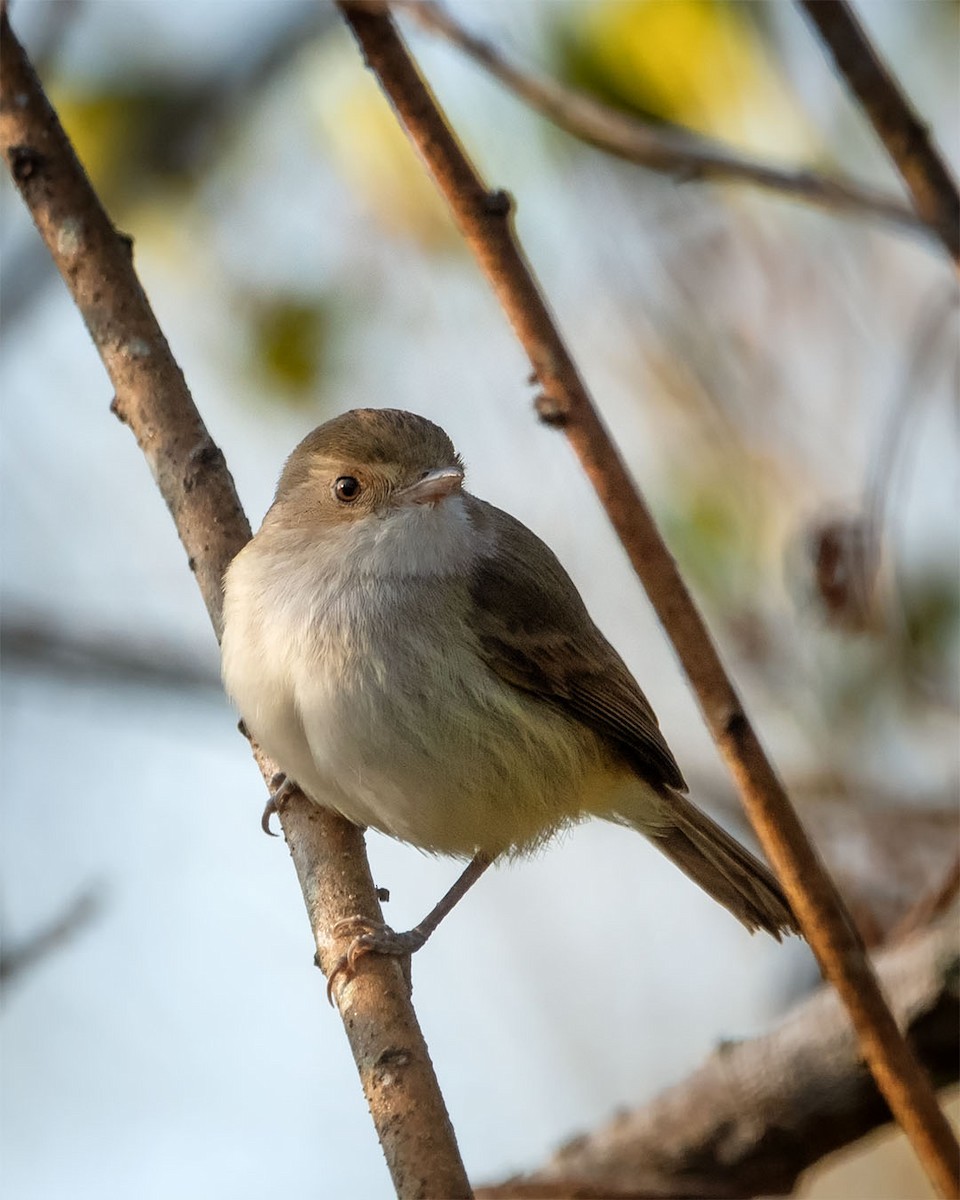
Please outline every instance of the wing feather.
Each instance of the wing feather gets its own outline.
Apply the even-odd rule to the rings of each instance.
[[[661,732],[654,711],[618,654],[593,623],[574,584],[551,550],[518,520],[484,502],[469,496],[469,516],[490,549],[476,558],[470,584],[471,618],[486,663],[499,677],[584,723],[617,748],[638,774],[653,785],[687,790],[683,776]]]

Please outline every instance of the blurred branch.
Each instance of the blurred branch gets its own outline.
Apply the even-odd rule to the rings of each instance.
[[[188,657],[180,650],[157,645],[147,645],[110,634],[90,633],[62,627],[51,622],[8,619],[0,622],[0,658],[6,668],[17,667],[64,677],[100,680],[152,688],[161,687],[179,690],[211,690],[222,696],[220,677],[216,669],[207,668],[195,657]]]
[[[690,1076],[640,1109],[622,1114],[603,1127],[573,1139],[536,1172],[497,1186],[478,1189],[477,1197],[620,1197],[725,1198],[790,1194],[802,1172],[824,1157],[890,1121],[890,1112],[865,1069],[846,1014],[832,989],[820,988],[762,1037],[721,1046]],[[957,1082],[960,1072],[960,962],[954,921],[946,921],[910,941],[876,956],[876,969],[898,1019],[916,1053],[941,1088]]]
[[[951,286],[942,290],[936,288],[924,299],[907,343],[908,353],[907,366],[890,411],[877,452],[871,463],[864,504],[866,519],[878,556],[898,459],[904,453],[905,435],[909,423],[932,390],[938,372],[943,370],[951,357],[956,364],[958,347],[956,317],[960,304],[956,288]]]
[[[824,209],[877,217],[906,228],[935,236],[935,232],[903,201],[855,182],[804,169],[788,169],[739,153],[733,148],[680,127],[663,126],[617,110],[579,91],[513,66],[493,43],[469,31],[434,0],[402,0],[400,7],[425,28],[454,44],[522,100],[568,133],[616,157],[685,182],[739,182],[787,196]]]
[[[926,926],[954,905],[960,892],[960,855],[958,855],[938,885],[920,899],[916,905],[909,911],[888,937],[891,942],[897,942]]]
[[[917,214],[935,230],[955,265],[960,267],[960,194],[942,156],[895,77],[878,55],[846,0],[798,0],[819,34],[838,68],[883,143],[908,188]]]
[[[221,578],[226,567],[251,534],[222,455],[205,428],[134,271],[130,242],[112,227],[7,20],[5,4],[0,19],[0,150],[47,246],[72,293],[117,392],[111,408],[133,431],[175,522],[218,636],[222,618]],[[374,1122],[399,1196],[469,1196],[470,1192],[452,1130],[398,961],[373,954],[362,961],[352,985],[342,990],[344,1023]],[[283,805],[281,820],[301,884],[322,969],[330,970],[346,947],[330,933],[337,920],[359,913],[378,919],[381,913],[364,853],[361,831],[296,794]],[[275,766],[259,757],[265,778],[273,778]]]
[[[959,1189],[960,1147],[938,1104],[930,1082],[897,1029],[844,903],[810,843],[778,777],[746,715],[704,623],[644,501],[599,416],[517,242],[510,221],[512,202],[506,192],[490,192],[465,154],[409,54],[385,5],[374,0],[337,0],[363,54],[447,202],[527,354],[541,388],[536,407],[542,419],[563,429],[596,491],[675,648],[697,696],[711,732],[733,776],[763,848],[779,876],[803,930],[827,978],[836,986],[857,1030],[863,1053],[882,1091],[925,1166],[947,1194]]]
[[[92,921],[102,909],[102,902],[98,889],[92,887],[84,890],[51,922],[26,938],[12,944],[8,934],[4,934],[2,951],[0,951],[0,984],[8,985],[30,968],[73,939],[75,935]]]

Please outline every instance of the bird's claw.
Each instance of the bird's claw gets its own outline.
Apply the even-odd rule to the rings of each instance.
[[[270,818],[274,815],[279,813],[282,802],[290,792],[296,788],[296,784],[279,771],[270,780],[271,793],[261,815],[261,829],[269,836],[278,836],[270,827]]]
[[[336,922],[332,932],[336,938],[354,936],[346,952],[339,960],[330,973],[327,983],[327,997],[332,1006],[334,1002],[334,985],[340,981],[347,983],[355,976],[358,960],[367,955],[373,953],[409,959],[410,955],[423,946],[428,936],[417,928],[404,932],[396,932],[383,922],[359,916],[355,916]],[[409,962],[405,973],[409,981]]]
[[[264,833],[274,837],[278,836],[270,827],[270,819],[273,815],[278,814],[278,810],[275,798],[271,793],[261,815],[261,827]]]

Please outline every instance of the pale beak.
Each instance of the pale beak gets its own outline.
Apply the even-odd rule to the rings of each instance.
[[[463,471],[457,468],[446,467],[429,471],[419,480],[396,493],[398,499],[403,503],[412,503],[416,504],[435,503],[447,497],[459,489],[463,480]]]

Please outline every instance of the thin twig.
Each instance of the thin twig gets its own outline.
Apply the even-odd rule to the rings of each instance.
[[[888,940],[896,944],[930,923],[954,904],[960,894],[960,855],[958,855],[938,885],[920,899],[904,916],[890,934]]]
[[[478,1198],[545,1196],[549,1185],[558,1185],[557,1196],[580,1196],[588,1186],[596,1196],[619,1197],[625,1193],[662,1197],[707,1198],[790,1195],[802,1173],[826,1156],[890,1122],[890,1112],[865,1069],[843,1008],[832,988],[822,988],[800,1002],[769,1031],[749,1040],[720,1044],[695,1071],[642,1106],[575,1137],[530,1174],[495,1186],[477,1188]],[[877,956],[875,966],[900,1023],[925,1066],[943,1088],[957,1083],[960,1045],[958,978],[960,962],[954,922],[948,920]]]
[[[101,889],[97,886],[88,886],[54,919],[22,940],[14,941],[5,930],[3,946],[0,950],[0,984],[7,987],[36,965],[67,944],[83,929],[102,913],[103,897]]]
[[[888,152],[910,192],[916,213],[934,229],[956,265],[960,266],[960,194],[939,150],[895,78],[875,50],[846,0],[799,0],[833,59]]]
[[[899,1032],[842,899],[811,844],[746,715],[702,619],[644,501],[599,416],[512,232],[510,196],[501,191],[490,192],[471,164],[419,74],[384,4],[337,0],[363,53],[450,207],[462,233],[489,280],[532,365],[542,391],[536,406],[542,418],[563,428],[609,516],[675,648],[694,689],[710,729],[733,776],[759,840],[779,876],[825,976],[836,986],[857,1030],[862,1052],[881,1090],[928,1171],[948,1196],[960,1189],[960,1147],[938,1104],[932,1085]]]
[[[458,47],[526,103],[572,135],[616,157],[686,182],[742,182],[829,210],[872,216],[935,237],[935,232],[903,201],[860,183],[806,169],[791,169],[753,158],[729,146],[680,127],[665,127],[621,112],[587,94],[534,74],[511,63],[495,45],[465,28],[453,15],[431,0],[402,0],[402,8],[424,27]]]
[[[32,216],[85,321],[116,391],[112,409],[133,431],[172,514],[217,634],[221,629],[222,573],[251,534],[222,455],[208,434],[133,269],[130,241],[112,227],[8,22],[5,6],[0,17],[0,149]],[[367,1099],[399,1197],[469,1197],[470,1193],[455,1138],[398,962],[378,956],[364,958],[350,987],[341,991],[341,1011]],[[302,887],[321,967],[329,972],[344,948],[330,933],[335,923],[358,912],[376,919],[381,915],[358,829],[296,795],[284,804],[281,819]],[[261,771],[271,779],[277,768],[260,758]]]
[[[897,381],[896,390],[877,450],[870,465],[863,506],[868,533],[873,543],[873,553],[879,559],[899,455],[903,457],[906,431],[911,416],[917,421],[917,409],[932,395],[937,377],[951,357],[956,361],[957,345],[956,313],[960,307],[960,297],[952,283],[948,287],[931,291],[921,306],[913,328],[905,338],[908,348],[907,364],[901,380]]]

